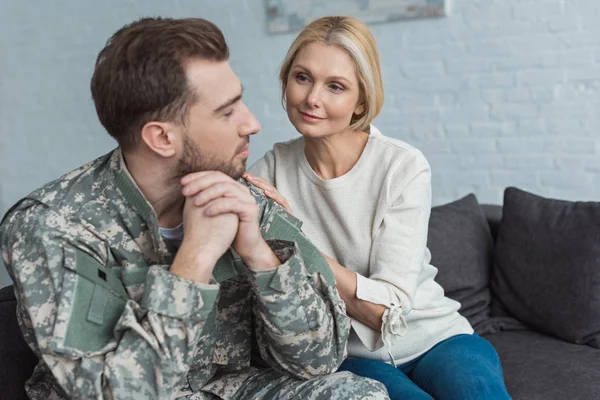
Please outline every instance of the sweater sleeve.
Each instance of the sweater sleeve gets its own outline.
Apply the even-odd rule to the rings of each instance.
[[[387,335],[402,335],[406,325],[405,318],[411,311],[416,290],[420,282],[424,260],[427,252],[426,248],[429,216],[431,208],[431,177],[430,168],[424,156],[419,151],[413,151],[395,172],[391,173],[388,183],[389,205],[377,230],[371,247],[370,264],[370,276],[366,277],[357,273],[357,295],[359,299],[386,306],[388,308],[383,316],[382,332],[384,341]]]

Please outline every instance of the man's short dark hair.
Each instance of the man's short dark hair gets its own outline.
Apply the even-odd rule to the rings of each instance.
[[[132,149],[138,143],[140,130],[149,121],[176,121],[183,124],[190,106],[196,101],[195,92],[189,85],[185,71],[186,62],[195,59],[203,59],[218,62],[229,60],[229,50],[221,30],[211,22],[200,18],[175,19],[167,18],[144,18],[120,28],[109,40],[97,58],[91,84],[92,95],[100,121],[111,136],[126,150]]]

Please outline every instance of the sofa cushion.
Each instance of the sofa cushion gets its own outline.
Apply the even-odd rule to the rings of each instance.
[[[493,244],[488,224],[475,195],[471,194],[451,203],[432,208],[429,225],[428,246],[432,254],[431,264],[438,268],[438,274],[435,279],[444,289],[447,296],[461,303],[460,313],[466,317],[477,332],[482,333],[488,331],[485,326],[489,316],[490,296],[489,283],[490,271],[493,260]]]
[[[507,188],[505,192],[503,214],[496,244],[494,269],[491,285],[494,294],[511,315],[537,330],[574,343],[585,344],[600,348],[600,202],[572,202],[543,198],[515,188]]]
[[[600,392],[600,350],[588,346],[569,343],[546,335],[530,331],[508,331],[482,336],[493,344],[500,356],[507,388],[509,393],[514,400],[582,400],[597,399]]]

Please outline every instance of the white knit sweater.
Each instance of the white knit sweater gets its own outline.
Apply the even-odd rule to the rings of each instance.
[[[356,320],[352,321],[353,331],[349,339],[348,351],[350,356],[381,360],[399,365],[417,357],[442,340],[461,333],[471,334],[473,330],[467,320],[458,313],[460,304],[446,297],[441,287],[434,279],[438,271],[430,262],[431,257],[426,245],[431,202],[430,168],[422,153],[404,142],[384,136],[372,125],[370,137],[356,165],[346,175],[323,181],[310,167],[304,153],[304,141],[302,137],[277,145],[250,168],[249,173],[268,179],[289,202],[296,217],[303,221],[303,231],[319,249],[353,272],[357,273],[357,298],[388,307],[380,333]]]

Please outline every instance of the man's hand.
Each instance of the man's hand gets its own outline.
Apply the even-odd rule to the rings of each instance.
[[[215,171],[203,171],[185,176],[181,182],[183,186],[182,191],[184,195],[193,197],[195,206],[204,210],[204,216],[213,217],[229,214],[235,214],[238,218],[238,225],[235,237],[231,245],[236,252],[251,269],[260,270],[270,269],[281,264],[261,235],[258,220],[258,207],[248,188],[223,173]]]
[[[227,250],[231,245],[238,229],[238,220],[237,215],[229,213],[212,216],[205,215],[206,208],[211,207],[211,202],[203,207],[195,206],[193,197],[186,197],[183,214],[184,239],[169,272],[200,283],[208,283],[212,276],[212,272],[217,261]]]

